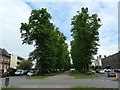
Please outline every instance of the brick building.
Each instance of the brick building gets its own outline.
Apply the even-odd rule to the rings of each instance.
[[[8,68],[10,68],[10,54],[4,49],[0,48],[0,76],[4,76],[6,71],[7,71]]]

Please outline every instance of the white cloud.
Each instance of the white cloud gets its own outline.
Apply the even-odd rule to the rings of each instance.
[[[0,13],[1,11],[0,18],[0,29],[2,33],[2,46],[0,46],[0,47],[4,48],[10,53],[16,54],[22,56],[26,58],[28,54],[32,49],[34,47],[30,46],[22,45],[22,42],[20,36],[20,29],[19,29],[22,22],[27,22],[27,20],[30,15],[31,10],[23,1],[13,0],[14,1],[8,0],[3,0],[5,1],[0,1]]]
[[[24,0],[22,1],[31,2],[118,2],[120,0],[98,0],[100,1],[96,0],[88,0],[90,1],[86,0],[43,0],[45,1],[39,0]]]
[[[107,55],[108,56],[114,54],[118,52],[118,42],[115,43],[111,42],[110,41],[110,37],[105,37],[107,38],[102,39],[101,43],[101,47],[99,47],[98,54],[104,56],[102,55]]]
[[[9,51],[15,53],[23,55],[23,51],[25,52],[25,56],[30,50],[31,52],[31,47],[26,46],[22,46],[21,43],[20,35],[19,30],[21,21],[22,22],[26,22],[30,14],[30,9],[23,1],[29,2],[33,2],[30,4],[36,8],[47,7],[54,19],[53,22],[55,25],[59,26],[60,29],[63,29],[63,30],[60,31],[64,32],[67,36],[68,32],[70,35],[70,30],[68,30],[70,26],[70,23],[68,23],[71,19],[76,13],[76,11],[80,10],[80,8],[84,6],[89,8],[89,12],[92,13],[97,13],[100,18],[101,18],[102,22],[103,25],[101,27],[99,32],[100,32],[100,45],[98,52],[99,55],[108,55],[116,53],[118,50],[118,46],[117,48],[118,42],[117,43],[118,35],[118,12],[118,0],[105,0],[107,1],[101,0],[89,0],[89,3],[88,0],[64,0],[66,1],[59,0],[55,1],[57,0],[25,0],[21,1],[15,0],[12,1],[8,0],[4,0],[4,2],[0,3],[0,13],[1,11],[0,18],[0,25],[1,25],[0,27],[3,33],[2,36],[3,34],[3,47],[7,48]],[[55,3],[54,5],[49,2],[58,2],[57,4]],[[61,18],[61,17],[66,19],[64,20],[66,21],[62,21]],[[69,40],[65,41],[69,44],[70,43]],[[68,3],[63,3],[65,2],[70,2]],[[71,37],[69,36],[69,34],[67,38]],[[115,40],[114,42],[111,40]],[[65,13],[68,12],[68,14]],[[65,18],[66,16],[68,18]],[[62,27],[64,26],[64,29]],[[44,3],[47,2],[49,3]],[[70,45],[69,48],[70,50]],[[66,6],[67,4],[67,8]],[[69,17],[69,21],[68,19]],[[73,3],[70,3],[71,2]],[[76,2],[78,3],[75,3]]]

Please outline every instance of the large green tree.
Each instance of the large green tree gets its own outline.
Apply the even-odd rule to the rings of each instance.
[[[65,42],[66,38],[63,33],[61,33],[57,27],[55,27],[51,21],[51,16],[47,11],[47,9],[43,8],[39,10],[32,10],[31,15],[29,18],[29,22],[27,23],[21,23],[21,29],[20,27],[21,33],[21,37],[23,40],[23,44],[30,44],[28,45],[34,44],[35,50],[30,53],[29,56],[29,60],[34,61],[32,60],[36,60],[36,68],[40,69],[42,74],[44,75],[44,74],[52,72],[56,72],[59,68],[60,72],[62,69],[66,69],[64,67],[66,63],[67,62],[70,60],[66,59],[65,59],[66,54],[63,54],[67,52],[67,47],[63,47],[65,46]],[[65,64],[64,62],[65,60]]]
[[[31,61],[27,60],[22,60],[24,61],[21,61],[17,67],[17,69],[27,70],[31,69],[32,65],[33,65]]]
[[[101,21],[97,14],[92,14],[91,16],[88,12],[88,8],[84,8],[84,6],[81,10],[81,13],[79,10],[77,13],[72,19],[71,25],[72,23],[72,29],[71,29],[73,40],[71,42],[71,55],[75,69],[80,71],[84,72],[88,71],[89,67],[90,63],[91,65],[91,60],[93,59],[93,55],[97,54],[97,50],[99,45],[98,40],[99,42],[99,34],[98,29],[99,29],[101,25]]]

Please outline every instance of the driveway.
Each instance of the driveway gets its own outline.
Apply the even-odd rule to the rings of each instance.
[[[67,80],[76,79],[72,76],[70,76],[70,71],[68,71],[64,72],[64,73],[53,76],[46,78],[44,79],[49,80]]]

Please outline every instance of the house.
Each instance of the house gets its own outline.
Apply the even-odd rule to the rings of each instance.
[[[0,76],[5,76],[5,72],[6,72],[9,67],[10,69],[10,58],[11,58],[9,53],[4,49],[0,48]]]
[[[100,55],[96,57],[98,58],[94,60],[92,60],[92,66],[102,66],[102,56]]]
[[[120,50],[119,52],[114,54],[107,57],[102,58],[102,66],[103,68],[107,68],[108,66],[112,69],[115,69],[120,68]]]
[[[10,67],[16,69],[18,65],[19,65],[21,61],[26,60],[24,58],[13,54],[11,54],[11,58]]]

